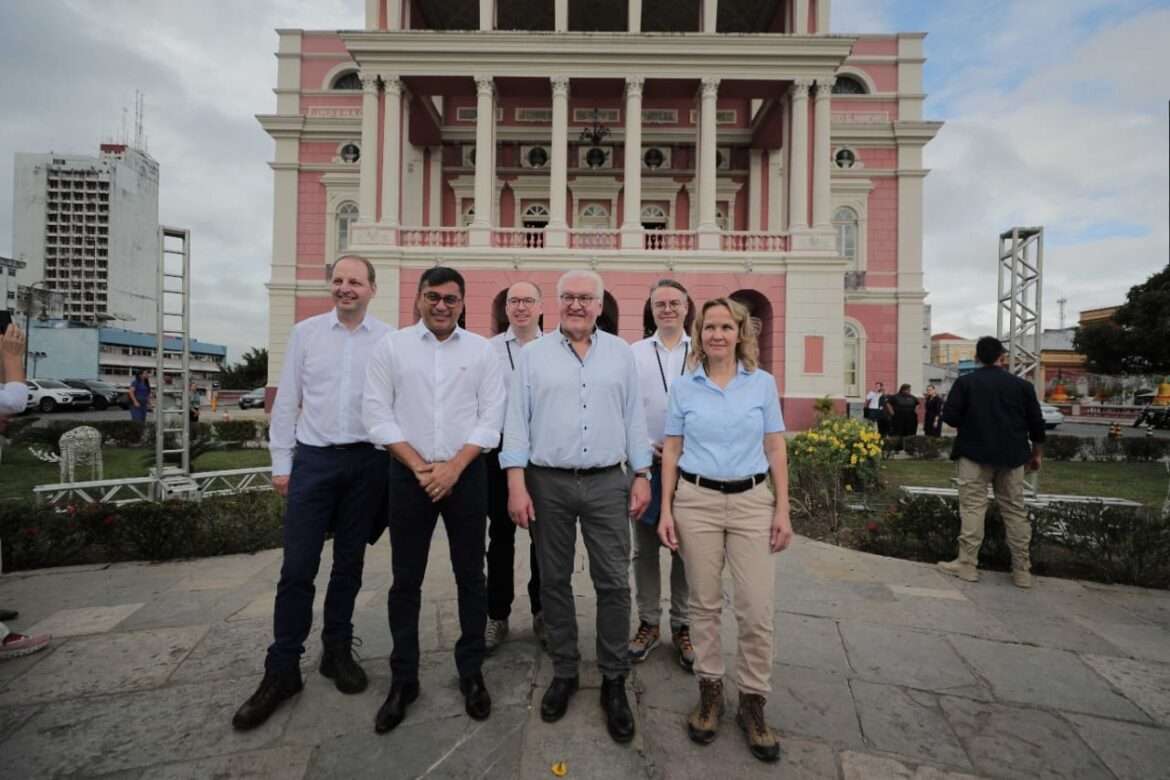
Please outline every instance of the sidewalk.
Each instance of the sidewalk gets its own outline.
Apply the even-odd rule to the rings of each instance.
[[[233,733],[230,716],[258,683],[270,625],[280,552],[154,565],[128,564],[7,575],[0,579],[0,604],[22,611],[15,630],[55,634],[50,651],[0,663],[0,752],[4,776],[111,775],[121,778],[357,777],[552,778],[551,765],[564,760],[568,778],[942,778],[976,777],[1164,778],[1170,762],[1170,593],[1039,578],[1030,593],[1015,589],[1005,575],[988,573],[975,585],[941,576],[931,566],[871,556],[802,539],[777,559],[775,691],[768,703],[768,720],[781,730],[784,756],[778,767],[752,760],[729,711],[718,739],[707,747],[690,743],[682,722],[697,696],[695,683],[661,647],[631,675],[639,736],[625,747],[608,739],[598,701],[591,592],[583,560],[576,571],[584,684],[562,723],[544,724],[538,702],[552,670],[532,637],[526,597],[518,598],[510,639],[484,668],[494,703],[491,719],[479,724],[464,716],[451,652],[459,628],[446,542],[440,532],[435,540],[424,595],[422,695],[397,731],[374,735],[372,721],[389,685],[385,594],[389,577],[387,542],[370,551],[354,622],[372,687],[358,696],[343,696],[315,671],[321,645],[311,637],[304,665],[306,689],[255,733]],[[733,632],[728,624],[724,648],[733,654]],[[525,570],[517,574],[517,594],[524,594]]]

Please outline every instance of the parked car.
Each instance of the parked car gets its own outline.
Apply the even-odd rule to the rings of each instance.
[[[1064,422],[1064,415],[1057,407],[1049,404],[1041,403],[1041,409],[1046,429],[1053,429]]]
[[[250,391],[239,398],[239,405],[241,409],[258,408],[263,408],[265,403],[266,388],[260,387]]]
[[[62,381],[70,387],[89,391],[93,397],[93,405],[96,410],[104,410],[118,403],[120,392],[117,387],[109,383],[97,380],[83,379],[66,379]]]
[[[26,381],[33,397],[32,402],[34,407],[45,413],[51,413],[59,408],[78,409],[87,409],[93,404],[93,397],[90,391],[73,388],[57,380],[47,379],[31,379]]]

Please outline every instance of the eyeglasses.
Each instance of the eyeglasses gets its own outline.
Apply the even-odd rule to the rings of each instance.
[[[453,294],[441,295],[432,291],[422,293],[422,297],[424,301],[433,306],[441,302],[449,307],[453,307],[461,303],[462,299],[461,297]]]
[[[534,306],[538,301],[532,297],[512,297],[507,299],[506,303],[510,306],[522,306],[530,308]]]
[[[597,300],[596,296],[586,294],[584,295],[577,295],[565,293],[559,296],[561,303],[567,306],[576,303],[587,307]]]
[[[669,301],[657,301],[653,303],[653,308],[657,311],[663,311],[670,310],[674,311],[682,309],[685,305],[685,302],[676,300]]]

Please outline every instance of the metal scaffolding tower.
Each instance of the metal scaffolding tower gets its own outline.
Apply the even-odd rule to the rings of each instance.
[[[997,335],[1007,348],[1008,369],[1014,374],[1034,383],[1040,380],[1041,335],[1042,331],[1043,227],[1015,227],[1000,234],[998,280]]]
[[[155,468],[153,476],[157,479],[157,499],[162,500],[191,493],[197,489],[190,475],[190,268],[190,230],[159,226],[160,261],[157,277],[157,352],[156,373],[157,393],[155,409]],[[176,353],[179,359],[178,369],[168,356]]]

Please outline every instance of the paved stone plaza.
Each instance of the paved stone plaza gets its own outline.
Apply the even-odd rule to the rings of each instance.
[[[1039,578],[1031,593],[1015,589],[1004,574],[987,574],[976,586],[943,577],[926,565],[874,557],[802,539],[777,559],[777,647],[769,719],[782,732],[784,756],[780,765],[765,766],[750,758],[730,711],[717,742],[705,747],[689,743],[682,723],[697,694],[694,682],[661,647],[631,675],[639,731],[634,743],[620,747],[607,737],[599,704],[592,624],[594,609],[583,560],[576,577],[583,652],[582,689],[562,723],[544,724],[537,707],[552,670],[532,637],[525,596],[518,599],[511,640],[486,664],[485,675],[495,703],[490,720],[477,724],[464,715],[450,650],[457,636],[456,603],[442,532],[436,536],[424,597],[422,694],[402,726],[384,737],[373,734],[373,717],[388,688],[390,639],[384,618],[389,556],[385,538],[370,555],[354,622],[372,687],[364,694],[345,697],[315,671],[320,643],[311,639],[304,667],[306,689],[255,733],[233,733],[229,718],[259,681],[280,558],[279,551],[159,565],[121,564],[7,575],[0,579],[0,604],[23,613],[13,628],[27,632],[51,631],[57,638],[46,653],[0,663],[0,754],[5,777],[110,776],[121,778],[357,777],[552,778],[551,765],[565,761],[569,778],[713,778],[769,776],[791,778],[1158,778],[1170,774],[1170,593]]]

